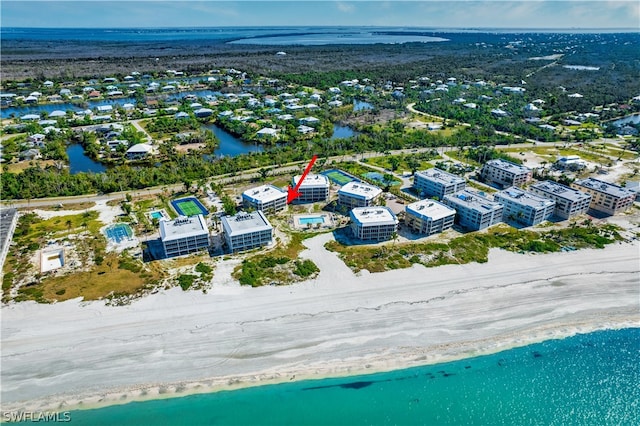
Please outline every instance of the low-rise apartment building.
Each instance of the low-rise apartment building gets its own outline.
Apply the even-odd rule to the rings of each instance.
[[[194,216],[187,217],[181,216],[172,221],[160,220],[159,225],[159,230],[161,242],[163,246],[166,257],[171,257],[189,254],[209,247],[210,243],[210,237],[209,230],[203,215],[199,214]]]
[[[234,253],[272,244],[273,232],[273,228],[262,212],[258,210],[250,213],[240,212],[232,216],[223,216],[221,219],[223,230],[224,240],[227,248],[230,252]]]
[[[591,201],[591,195],[573,188],[551,181],[535,182],[528,188],[529,192],[536,194],[548,199],[555,201],[554,215],[561,218],[567,219],[587,212]]]
[[[590,208],[608,214],[613,215],[627,210],[632,205],[635,198],[635,192],[617,185],[606,182],[593,178],[589,178],[573,182],[571,186],[576,189],[591,194]]]
[[[369,240],[380,241],[392,239],[397,230],[398,220],[395,214],[387,207],[359,207],[355,208],[350,211],[351,225],[351,229],[355,238],[362,240]]]
[[[328,178],[323,175],[308,174],[302,182],[298,190],[300,192],[300,196],[295,201],[299,203],[303,203],[325,201],[328,199],[330,186]],[[292,181],[292,187],[295,187],[301,179],[301,175],[296,175]]]
[[[413,186],[417,193],[423,198],[437,197],[441,200],[447,195],[465,189],[466,183],[465,179],[461,177],[435,168],[415,172]]]
[[[454,223],[456,213],[455,209],[434,200],[427,199],[409,204],[405,208],[405,224],[414,232],[421,234],[432,235],[443,231],[452,227]]]
[[[482,179],[486,182],[495,184],[502,188],[507,188],[513,186],[521,186],[530,181],[532,177],[532,171],[527,167],[520,165],[501,159],[496,159],[488,161],[482,168],[481,175]]]
[[[478,193],[467,190],[465,190],[450,194],[445,196],[443,202],[456,210],[456,221],[463,227],[473,230],[480,230],[501,222],[503,214],[503,208],[502,204],[492,201]]]
[[[382,193],[381,189],[375,186],[366,183],[351,181],[338,190],[338,205],[346,207],[348,210],[356,207],[368,207],[373,206]]]
[[[494,200],[503,205],[503,220],[508,221],[514,221],[525,226],[531,226],[536,225],[548,219],[553,215],[555,207],[555,201],[543,197],[523,190],[516,187],[512,187],[494,194]]]
[[[253,209],[265,212],[270,212],[274,213],[286,209],[287,205],[287,192],[272,185],[263,185],[258,187],[247,190],[242,194],[243,204],[246,209]]]

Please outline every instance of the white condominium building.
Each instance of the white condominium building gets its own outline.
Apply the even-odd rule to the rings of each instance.
[[[512,186],[521,186],[531,180],[532,176],[532,172],[530,168],[500,159],[494,159],[485,163],[481,171],[481,177],[487,182],[496,184],[504,189]]]
[[[419,201],[410,204],[405,207],[405,222],[407,226],[417,233],[429,235],[439,233],[453,226],[456,213],[454,209],[446,205],[429,199]]]
[[[531,226],[536,225],[546,220],[553,215],[555,207],[555,201],[543,197],[532,193],[527,192],[517,187],[511,187],[501,192],[494,194],[494,200],[500,203],[504,206],[503,213],[503,220],[515,221],[526,226]]]
[[[223,216],[221,220],[225,242],[228,250],[234,253],[268,245],[272,243],[273,228],[267,219],[261,211],[256,211],[251,213],[240,212],[233,216]]]
[[[357,207],[368,207],[372,206],[382,193],[381,189],[375,186],[365,183],[351,181],[343,186],[338,192],[338,205],[346,207],[350,209]]]
[[[455,218],[459,224],[464,227],[473,230],[480,230],[498,223],[502,221],[503,209],[502,204],[492,201],[474,192],[468,190],[464,190],[453,194],[446,195],[443,200],[445,204],[455,209],[457,213]]]
[[[461,177],[435,168],[416,172],[413,185],[417,193],[424,198],[437,197],[441,200],[447,195],[465,189],[466,183],[465,179]]]
[[[360,207],[350,210],[351,228],[354,236],[361,240],[370,240],[381,241],[391,239],[397,230],[398,220],[394,213],[387,207]]]
[[[560,218],[567,219],[584,213],[588,210],[591,200],[591,195],[555,182],[553,180],[533,183],[529,188],[529,192],[536,194],[548,199],[555,201],[555,205],[554,214]]]
[[[258,187],[246,190],[242,195],[243,203],[244,207],[248,209],[250,208],[266,212],[277,212],[285,209],[287,205],[287,192],[272,185],[263,185]]]
[[[187,217],[181,216],[172,221],[162,220],[159,223],[159,229],[160,237],[166,257],[173,257],[188,254],[209,247],[210,243],[210,234],[205,220],[203,215],[199,214],[194,216]]]
[[[300,203],[326,201],[329,196],[329,181],[327,177],[323,175],[308,174],[303,181],[299,188],[300,196],[295,200]],[[292,181],[292,187],[296,186],[300,180],[301,175],[296,175]]]
[[[613,215],[626,210],[632,205],[635,198],[635,193],[628,189],[606,182],[592,178],[588,178],[583,180],[579,180],[572,183],[572,187],[581,191],[591,194],[591,200],[590,207],[595,210],[608,214]]]

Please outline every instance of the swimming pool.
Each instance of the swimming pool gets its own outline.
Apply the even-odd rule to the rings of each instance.
[[[154,211],[149,214],[151,219],[161,219],[164,217],[162,213],[163,212],[158,211]]]
[[[325,221],[323,216],[319,216],[315,217],[306,217],[300,218],[298,219],[300,224],[302,225],[313,224],[323,224]]]

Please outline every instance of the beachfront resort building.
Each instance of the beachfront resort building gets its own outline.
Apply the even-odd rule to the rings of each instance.
[[[249,189],[242,194],[243,204],[246,209],[251,209],[274,213],[285,209],[287,205],[287,192],[272,185],[263,185],[255,188]]]
[[[442,232],[447,229],[453,226],[456,213],[454,209],[446,205],[431,199],[427,199],[409,204],[405,208],[405,224],[414,232],[421,234],[431,235]]]
[[[377,241],[382,241],[391,239],[397,231],[398,220],[395,214],[387,207],[379,207],[359,207],[355,208],[350,211],[351,225],[352,232],[355,238],[366,241],[370,240]]]
[[[617,185],[606,182],[593,178],[588,178],[573,182],[571,186],[576,189],[590,194],[591,198],[590,207],[597,211],[612,215],[625,211],[631,206],[635,198],[635,192]]]
[[[513,186],[521,186],[531,180],[532,176],[532,172],[530,168],[500,159],[494,159],[485,163],[481,171],[481,178],[486,182],[495,184],[502,188],[507,188]]]
[[[588,210],[591,200],[591,195],[573,188],[551,181],[535,182],[528,188],[529,192],[536,194],[548,199],[555,201],[555,205],[554,214],[560,218],[567,219],[584,213]]]
[[[369,207],[374,205],[382,193],[381,189],[373,185],[354,181],[351,181],[341,187],[338,193],[338,205],[346,207],[348,210],[356,207]]]
[[[466,183],[465,179],[461,177],[435,168],[424,170],[415,173],[413,186],[417,193],[424,198],[436,197],[441,200],[447,195],[465,189]]]
[[[329,181],[327,177],[323,175],[308,174],[302,182],[298,190],[301,195],[295,200],[301,203],[325,201],[329,196]],[[301,175],[296,175],[292,181],[292,187],[295,187],[301,179]]]
[[[490,200],[478,193],[468,190],[464,190],[452,194],[446,195],[443,200],[444,204],[448,205],[456,210],[456,221],[463,227],[473,230],[480,230],[501,222],[503,214],[503,208],[502,204]]]
[[[160,238],[164,249],[165,257],[171,257],[184,255],[208,248],[210,244],[210,234],[204,216],[201,214],[189,217],[181,216],[172,221],[160,220],[159,225]]]
[[[232,216],[223,216],[221,219],[225,244],[230,252],[234,253],[272,244],[273,229],[263,212],[258,210],[250,213],[240,212]]]
[[[503,205],[503,220],[510,221],[514,221],[525,226],[531,226],[536,225],[546,220],[553,215],[555,207],[555,201],[543,197],[523,190],[516,187],[512,187],[493,195],[495,200]]]

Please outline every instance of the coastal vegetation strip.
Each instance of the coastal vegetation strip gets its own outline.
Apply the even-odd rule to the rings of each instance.
[[[337,253],[347,266],[356,272],[367,269],[370,273],[410,267],[414,264],[421,264],[427,267],[431,267],[449,264],[464,264],[472,262],[484,263],[488,261],[489,249],[496,248],[523,253],[543,253],[564,251],[585,248],[602,248],[606,245],[622,240],[617,226],[612,224],[600,225],[593,225],[589,219],[579,224],[573,222],[568,228],[553,230],[534,231],[530,230],[518,230],[507,225],[500,225],[483,232],[472,233],[446,241],[439,242],[388,244],[376,246],[352,246],[343,244],[337,241],[331,241],[325,244],[326,249]]]
[[[313,277],[319,272],[317,265],[311,260],[298,258],[300,252],[305,248],[301,241],[316,235],[317,233],[292,233],[288,244],[280,246],[268,253],[260,254],[248,257],[234,270],[233,275],[241,284],[256,287],[268,284],[273,285],[282,285],[300,281]]]

